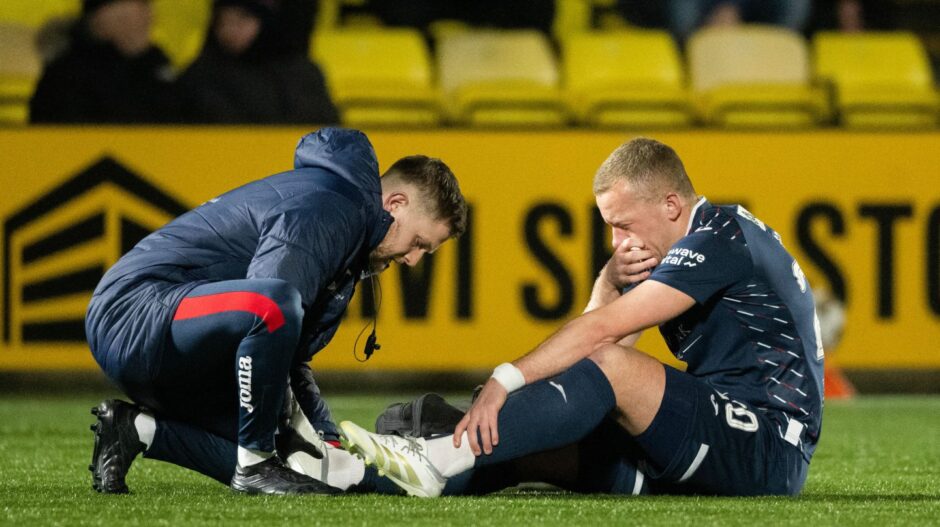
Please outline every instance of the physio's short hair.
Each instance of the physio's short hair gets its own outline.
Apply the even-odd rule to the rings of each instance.
[[[680,159],[674,150],[666,144],[644,137],[638,137],[618,147],[605,161],[596,173],[593,185],[593,194],[598,195],[610,190],[618,181],[626,181],[642,199],[650,200],[657,199],[659,195],[665,192],[674,192],[686,198],[694,198],[696,193]]]
[[[456,178],[448,166],[439,159],[421,155],[413,155],[399,159],[382,175],[383,183],[392,184],[399,182],[415,186],[422,194],[425,209],[436,221],[445,221],[449,224],[451,237],[458,237],[466,231],[467,215],[467,204],[461,192]]]

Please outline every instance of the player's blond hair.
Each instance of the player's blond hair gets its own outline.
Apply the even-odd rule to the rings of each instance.
[[[682,162],[674,150],[666,144],[644,137],[638,137],[620,146],[614,150],[597,171],[593,183],[593,191],[596,196],[610,190],[618,181],[626,181],[638,194],[642,199],[649,200],[656,199],[665,192],[674,192],[686,198],[694,199],[696,194]]]

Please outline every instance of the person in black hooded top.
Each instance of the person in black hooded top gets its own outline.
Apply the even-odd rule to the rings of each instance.
[[[173,72],[165,54],[150,41],[151,9],[148,0],[84,0],[81,18],[72,26],[67,49],[47,64],[30,103],[30,120],[34,123],[157,123],[177,121],[180,117],[178,101],[172,82]]]
[[[274,20],[279,5],[274,0],[215,0],[209,29],[202,53],[179,79],[183,99],[185,121],[193,123],[235,124],[255,123],[260,124],[295,123],[333,124],[339,121],[338,112],[330,99],[321,70],[301,53],[287,52],[277,46]]]

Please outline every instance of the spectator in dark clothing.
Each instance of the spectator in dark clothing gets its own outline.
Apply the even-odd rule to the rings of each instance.
[[[826,30],[835,30],[843,32],[856,32],[872,30],[886,30],[895,28],[895,8],[892,3],[881,0],[816,0],[814,6],[811,27],[811,31]]]
[[[617,11],[625,21],[632,25],[644,28],[665,28],[669,26],[669,19],[665,3],[661,2],[650,2],[643,0],[616,0],[615,7]]]
[[[275,22],[277,29],[276,53],[295,53],[306,56],[309,52],[311,37],[318,13],[319,3],[315,0],[280,0]]]
[[[771,24],[801,32],[805,28],[812,7],[810,0],[669,0],[666,4],[669,27],[676,39],[683,43],[699,28],[707,26],[732,26],[744,23]]]
[[[373,12],[388,25],[411,27],[424,29],[430,24],[439,20],[455,20],[476,27],[507,29],[536,29],[550,35],[555,15],[555,0],[369,0],[365,5],[366,10]]]
[[[203,50],[198,58],[181,76],[179,86],[182,93],[185,117],[188,122],[230,124],[272,124],[281,123],[332,124],[339,121],[338,112],[330,99],[321,70],[302,53],[285,50],[277,38],[275,21],[278,5],[272,0],[215,0],[213,13]]]
[[[30,104],[30,118],[32,123],[156,123],[177,121],[180,115],[178,102],[172,82],[173,74],[169,61],[162,51],[151,43],[149,35],[152,18],[149,0],[83,0],[82,16],[69,30],[68,48],[46,65]]]

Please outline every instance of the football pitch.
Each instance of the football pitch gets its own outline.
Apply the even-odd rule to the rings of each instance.
[[[595,525],[801,525],[940,525],[940,397],[866,397],[850,402],[831,402],[826,405],[823,433],[803,495],[796,498],[632,497],[579,495],[550,490],[511,490],[487,497],[455,497],[432,500],[393,496],[287,497],[242,496],[207,478],[161,462],[138,458],[127,479],[133,494],[121,496],[98,495],[91,488],[88,467],[92,443],[90,409],[100,398],[84,395],[73,397],[0,397],[0,525],[188,525],[192,524],[325,525]],[[335,396],[330,398],[336,419],[350,419],[370,428],[376,414],[390,402],[409,399],[414,393],[382,396]]]

